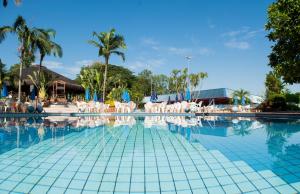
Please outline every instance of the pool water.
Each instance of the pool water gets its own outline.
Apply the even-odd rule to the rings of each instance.
[[[215,193],[300,193],[300,120],[239,118],[199,117],[192,118],[184,117],[164,117],[160,116],[144,117],[120,117],[44,118],[33,118],[29,119],[5,118],[0,121],[0,193],[31,193],[35,194],[50,193],[68,193],[73,194],[82,193]]]

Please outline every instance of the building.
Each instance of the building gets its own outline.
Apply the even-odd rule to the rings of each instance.
[[[47,75],[48,78],[47,91],[48,96],[52,99],[57,99],[66,100],[68,96],[78,95],[79,94],[83,94],[84,92],[84,88],[75,81],[66,77],[43,66],[42,65],[41,70],[42,72]],[[33,76],[34,72],[38,72],[39,68],[39,66],[37,65],[33,65],[24,69],[23,68],[22,77],[22,92],[24,92],[27,96],[30,92],[30,88],[34,85],[33,84],[31,80],[28,76],[29,75]]]
[[[233,99],[233,94],[234,90],[226,88],[216,88],[218,89],[214,89],[200,90],[191,92],[191,94],[193,101],[197,102],[202,101],[206,105],[210,103],[213,100],[215,104],[230,104],[232,97]],[[158,95],[158,99],[157,102],[166,102],[170,99],[171,103],[176,101],[176,94],[174,93],[170,94]],[[249,96],[251,103],[255,104],[259,104],[263,102],[263,98],[259,96],[255,95],[251,95]],[[143,103],[149,102],[150,100],[150,96],[143,98]],[[180,97],[177,98],[180,99]]]

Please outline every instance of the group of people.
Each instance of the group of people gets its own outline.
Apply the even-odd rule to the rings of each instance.
[[[43,104],[39,101],[37,97],[36,96],[34,100],[28,100],[27,98],[25,102],[20,102],[10,96],[8,96],[8,97],[0,101],[0,112],[8,113],[6,112],[15,113],[42,113],[43,111]]]

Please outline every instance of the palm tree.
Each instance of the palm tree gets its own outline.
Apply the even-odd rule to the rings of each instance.
[[[33,75],[28,75],[28,77],[31,81],[38,89],[38,95],[43,101],[47,96],[47,95],[46,91],[48,87],[48,83],[53,81],[55,77],[54,77],[50,74],[49,74],[42,72],[37,72],[35,71],[31,74]]]
[[[105,101],[106,84],[107,80],[107,69],[109,62],[109,61],[111,54],[115,54],[121,57],[124,62],[125,60],[125,54],[122,52],[118,50],[121,49],[125,49],[126,45],[123,36],[119,35],[120,34],[115,34],[115,29],[112,29],[108,32],[101,32],[99,33],[93,32],[93,36],[97,38],[97,41],[93,40],[90,40],[89,43],[93,45],[99,49],[98,54],[98,56],[103,56],[105,59],[105,68],[103,86],[103,101]]]
[[[6,26],[0,27],[0,43],[6,38],[6,34],[11,33],[16,34],[19,42],[20,46],[18,50],[20,54],[19,59],[20,57],[20,65],[18,89],[18,101],[21,101],[21,92],[22,76],[22,72],[23,66],[29,66],[34,60],[34,56],[35,42],[37,38],[37,36],[41,36],[43,35],[46,37],[45,31],[41,30],[42,29],[32,28],[28,27],[24,18],[20,16],[18,16],[16,20],[12,26]]]
[[[177,95],[179,92],[179,87],[180,83],[179,85],[180,70],[176,69],[174,69],[173,71],[172,69],[171,75],[171,79],[170,79],[173,86],[174,87],[172,87],[175,92],[176,90]]]
[[[6,76],[7,72],[5,67],[6,65],[2,63],[1,58],[0,60],[0,91],[1,89],[3,84],[5,79],[6,79]],[[1,91],[0,93],[1,95]]]
[[[244,97],[247,99],[250,94],[249,92],[243,89],[240,89],[235,91],[234,90],[233,95],[234,97],[238,97],[240,100]]]
[[[56,57],[62,57],[63,54],[61,46],[50,39],[53,38],[54,38],[56,33],[55,30],[51,29],[46,29],[48,30],[39,29],[44,32],[42,33],[37,34],[37,36],[35,42],[35,49],[37,49],[38,50],[40,54],[40,58],[38,74],[38,80],[37,85],[39,90],[40,77],[42,64],[42,63],[46,55],[53,55]]]
[[[189,75],[190,84],[191,88],[191,93],[192,95],[194,90],[199,84],[200,78],[199,74],[195,74],[193,73]]]

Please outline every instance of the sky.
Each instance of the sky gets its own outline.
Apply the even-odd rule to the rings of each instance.
[[[208,78],[204,80],[202,89],[218,88],[245,89],[254,94],[263,95],[265,75],[271,70],[268,66],[268,55],[271,51],[271,44],[266,37],[267,33],[264,29],[267,17],[267,8],[274,1],[268,0],[230,0],[224,1],[212,0],[106,0],[23,0],[21,5],[15,6],[11,0],[7,8],[0,7],[0,26],[7,25],[12,25],[18,15],[22,15],[30,26],[56,29],[55,41],[63,47],[63,58],[46,57],[44,62],[45,66],[70,78],[75,78],[82,66],[91,64],[95,61],[104,61],[104,59],[98,56],[98,49],[87,43],[92,37],[94,31],[99,32],[108,31],[112,28],[116,28],[116,32],[124,36],[128,48],[124,50],[126,57],[125,63],[117,56],[111,56],[110,63],[123,66],[130,69],[136,74],[145,69],[150,69],[157,74],[163,73],[169,75],[172,69],[188,67],[190,72],[208,72]],[[18,62],[18,43],[15,35],[8,35],[5,41],[0,44],[0,59],[9,66]],[[288,86],[293,91],[300,91],[300,85]],[[186,59],[186,55],[192,57],[189,64]]]

